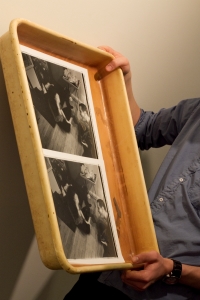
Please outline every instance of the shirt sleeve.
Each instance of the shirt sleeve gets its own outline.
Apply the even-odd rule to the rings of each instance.
[[[135,130],[139,148],[142,150],[147,150],[152,147],[156,148],[161,147],[165,145],[172,145],[172,144],[188,120],[192,115],[195,109],[200,103],[200,98],[190,99],[181,101],[177,105],[167,109],[162,109],[156,113],[151,111],[147,111],[141,110],[140,118],[138,122],[135,127]]]

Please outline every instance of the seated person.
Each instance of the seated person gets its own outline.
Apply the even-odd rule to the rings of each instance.
[[[61,126],[60,127],[66,131],[69,131],[71,126],[72,117],[71,112],[71,107],[65,106],[67,107],[63,107],[62,105],[60,96],[55,87],[54,84],[52,84],[48,82],[46,82],[44,86],[44,87],[46,91],[46,97],[48,101],[51,111],[57,124]]]
[[[82,208],[79,197],[74,188],[70,183],[65,189],[66,195],[65,197],[69,205],[69,209],[71,213],[73,218],[76,225],[83,233],[88,234],[90,233],[90,219],[91,221],[90,212],[90,208],[89,206],[85,206]]]

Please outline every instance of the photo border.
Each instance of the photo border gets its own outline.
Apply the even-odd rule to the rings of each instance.
[[[85,157],[73,154],[46,149],[42,148],[44,157],[59,159],[76,162],[96,165],[99,166],[102,177],[102,187],[104,191],[105,195],[105,199],[107,206],[111,228],[113,236],[114,244],[116,249],[116,253],[118,257],[100,258],[95,258],[91,259],[87,258],[83,259],[68,259],[69,262],[73,264],[93,264],[114,263],[118,262],[120,263],[125,262],[122,255],[118,237],[117,235],[117,231],[112,208],[109,190],[105,168],[98,131],[95,114],[88,75],[87,69],[51,56],[22,45],[20,45],[21,52],[26,54],[51,63],[55,64],[59,66],[68,68],[77,72],[79,72],[83,75],[85,83],[86,95],[87,100],[89,108],[91,118],[92,128],[94,132],[94,138],[96,146],[97,154],[97,158],[93,158]],[[32,99],[32,105],[34,105]]]

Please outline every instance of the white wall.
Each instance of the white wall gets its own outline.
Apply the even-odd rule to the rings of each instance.
[[[8,0],[0,0],[0,36],[7,31],[10,21],[15,18],[24,18],[66,35],[79,41],[95,46],[106,44],[111,46],[126,55],[131,62],[133,77],[133,84],[135,96],[142,108],[155,110],[176,104],[179,100],[192,97],[198,97],[200,93],[200,31],[200,16],[200,0],[93,0]],[[4,266],[0,261],[0,269],[8,267],[6,275],[2,273],[5,282],[9,282],[9,288],[5,283],[1,288],[1,292],[7,300],[13,288],[22,263],[27,252],[33,236],[33,230],[25,192],[21,176],[14,176],[15,186],[9,182],[10,176],[5,177],[5,170],[1,168],[0,179],[0,206],[5,208],[4,216],[0,217],[3,222],[3,228],[10,229],[8,236],[4,230],[0,230],[1,243],[5,243],[3,255],[4,259]],[[2,123],[0,132],[1,148],[1,163],[9,162],[12,153],[12,164],[7,171],[15,170],[17,175],[20,171],[19,164],[12,126],[10,124],[10,119],[3,82],[0,86],[1,115]],[[15,289],[24,293],[23,299],[51,300],[54,294],[54,299],[60,300],[71,285],[71,276],[59,271],[54,273],[47,290],[44,289],[38,297],[33,297],[34,292],[27,296],[28,291],[21,286]],[[147,153],[141,153],[147,185],[148,187],[168,147],[163,150],[152,150]],[[31,282],[37,294],[37,281],[31,272],[25,278]],[[13,212],[12,218],[6,217],[13,208],[12,196],[14,197],[15,213]],[[9,148],[11,153],[5,149],[5,135],[7,136]],[[21,221],[20,232],[14,232]],[[13,194],[7,194],[11,185],[13,189]],[[20,201],[20,208],[15,202]],[[16,295],[15,300],[22,300]],[[22,206],[24,209],[22,219]],[[20,199],[16,195],[21,194]],[[16,240],[13,245],[12,240]]]

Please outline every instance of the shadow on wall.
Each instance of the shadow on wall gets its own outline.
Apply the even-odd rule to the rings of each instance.
[[[0,208],[0,218],[1,222],[0,231],[0,238],[1,242],[0,253],[0,278],[3,278],[0,283],[1,297],[2,300],[8,300],[11,294],[25,257],[33,237],[34,233],[30,211],[20,162],[10,111],[7,96],[1,63],[0,66]]]
[[[78,279],[79,275],[74,274],[70,274],[62,270],[57,270],[59,271],[56,271],[42,291],[37,297],[35,300],[63,300],[64,296],[68,293],[71,288],[76,282]]]

